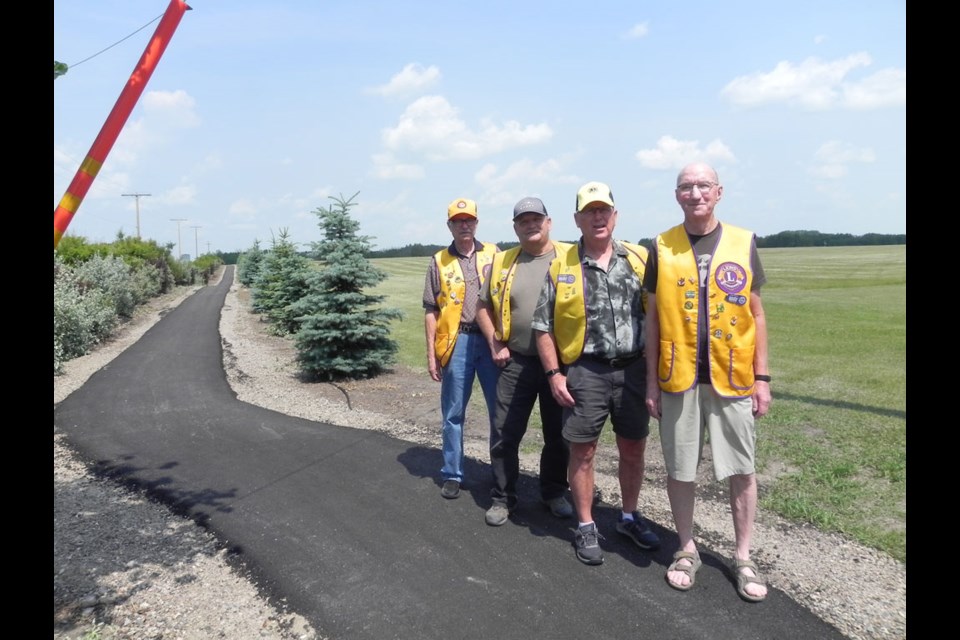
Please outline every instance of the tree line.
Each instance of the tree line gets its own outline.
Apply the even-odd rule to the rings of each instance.
[[[828,234],[810,230],[797,230],[795,231],[783,231],[773,235],[756,237],[758,248],[844,246],[883,245],[906,245],[906,234],[884,234],[870,233],[862,235],[844,234]],[[448,245],[443,245],[414,243],[402,247],[379,250],[372,250],[367,254],[367,258],[422,257],[429,257]],[[506,250],[519,244],[515,240],[508,242],[495,243],[502,249]],[[654,238],[641,238],[638,243],[648,247]]]

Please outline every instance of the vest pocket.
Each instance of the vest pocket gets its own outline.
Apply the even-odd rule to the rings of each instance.
[[[658,377],[661,382],[667,382],[672,378],[676,354],[676,348],[674,342],[661,340],[660,343],[660,351],[658,365]]]
[[[438,333],[436,334],[435,345],[435,353],[442,366],[446,365],[449,359],[450,352],[452,349],[454,341],[449,333]]]
[[[732,389],[737,390],[747,390],[753,387],[754,382],[753,363],[755,351],[754,345],[729,350],[728,380]]]

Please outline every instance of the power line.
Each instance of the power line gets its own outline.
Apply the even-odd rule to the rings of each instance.
[[[141,27],[115,43],[96,53],[80,61],[80,62],[68,65],[70,69],[71,69],[99,55],[116,46],[145,28],[160,19],[165,14],[161,14]]]

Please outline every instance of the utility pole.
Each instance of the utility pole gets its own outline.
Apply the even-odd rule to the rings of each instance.
[[[121,194],[122,196],[127,197],[134,197],[136,206],[136,236],[139,240],[141,236],[140,229],[140,218],[139,201],[140,197],[144,197],[151,196],[151,194],[145,193],[132,193],[130,194]]]
[[[169,219],[172,221],[177,222],[178,234],[178,254],[177,259],[179,262],[182,258],[182,251],[181,236],[180,232],[181,226],[180,226],[182,222],[188,219],[183,219],[177,218],[179,219]]]
[[[194,260],[199,259],[198,240],[198,230],[203,227],[199,226],[191,226],[195,231],[195,253]]]

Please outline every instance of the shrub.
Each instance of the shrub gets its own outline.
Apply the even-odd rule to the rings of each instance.
[[[91,348],[109,336],[118,324],[119,320],[112,300],[102,290],[85,286],[77,277],[73,269],[61,262],[55,252],[54,257],[54,375],[62,373],[63,363],[69,360],[88,353]]]
[[[113,256],[104,257],[97,255],[75,268],[74,275],[82,290],[99,290],[109,301],[112,305],[116,314],[123,318],[130,318],[140,300],[130,266],[120,258]]]

